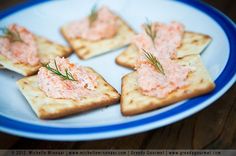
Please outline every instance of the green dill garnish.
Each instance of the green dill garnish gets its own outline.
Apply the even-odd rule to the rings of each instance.
[[[67,80],[76,81],[74,77],[72,75],[68,70],[69,69],[65,69],[65,74],[62,74],[59,70],[59,69],[55,60],[54,61],[54,62],[56,69],[55,69],[51,67],[50,67],[49,63],[48,63],[43,66],[55,74],[59,76],[65,80]]]
[[[150,37],[153,43],[153,44],[155,48],[155,41],[156,35],[156,31],[153,27],[151,22],[147,19],[146,18],[147,21],[145,25],[144,26],[145,33]]]
[[[1,31],[3,35],[0,35],[1,38],[7,38],[11,41],[9,42],[24,42],[21,38],[19,33],[16,31],[12,31],[6,27],[2,28],[0,28],[0,32]]]
[[[89,25],[92,26],[92,25],[96,20],[98,15],[97,14],[97,5],[96,4],[92,7],[89,17]]]
[[[156,57],[152,54],[147,52],[146,50],[142,49],[147,60],[154,66],[157,71],[164,75],[165,75],[164,70],[161,64]]]

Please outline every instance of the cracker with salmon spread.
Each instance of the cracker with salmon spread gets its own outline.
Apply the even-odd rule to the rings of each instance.
[[[5,57],[6,56],[0,55],[0,64],[1,64],[3,68],[1,69],[7,69],[23,75],[26,76],[32,75],[36,73],[41,66],[40,64],[34,65],[36,66],[31,66],[27,64],[21,63],[14,63],[10,60]]]
[[[45,38],[38,36],[36,36],[36,41],[38,48],[38,52],[40,60],[40,62],[44,64],[48,62],[51,59],[56,57],[57,56],[65,57],[69,56],[72,52],[73,51],[69,48],[56,43],[49,40]],[[1,55],[0,56],[0,63],[4,69],[5,68],[14,71],[23,75],[26,76],[32,75],[36,73],[41,66],[41,65],[32,66],[27,64],[21,63],[13,63],[12,61]]]
[[[185,56],[196,54],[199,54],[204,51],[205,48],[210,44],[211,40],[212,40],[210,36],[203,34],[191,32],[185,32],[183,38],[181,45],[177,50],[176,55],[177,53],[177,58],[181,58]],[[133,69],[136,63],[136,59],[139,54],[138,48],[133,44],[130,44],[127,49],[117,56],[115,60],[117,64],[128,68],[132,68]]]
[[[39,36],[36,36],[36,41],[38,48],[38,52],[40,60],[40,62],[44,64],[48,62],[51,59],[57,57],[55,56],[65,57],[69,56],[72,52],[72,50],[68,47],[58,44],[47,39]],[[27,64],[21,63],[13,63],[13,62],[2,55],[0,55],[0,64],[1,64],[3,69],[8,69],[14,71],[23,75],[26,76],[32,75],[36,73],[41,66],[39,63],[39,65],[31,66]]]
[[[89,72],[95,74],[97,77],[98,85],[95,90],[102,94],[100,96],[88,97],[84,97],[79,100],[71,99],[61,99],[51,98],[49,97],[39,88],[37,80],[37,76],[34,76],[26,77],[17,81],[17,84],[19,88],[22,93],[26,98],[33,110],[39,118],[44,119],[54,119],[59,118],[77,113],[87,111],[93,109],[110,105],[118,102],[120,98],[120,96],[116,90],[109,84],[105,81],[103,77],[94,71],[93,69],[86,67],[85,69]]]
[[[112,12],[113,15],[115,16],[116,20],[118,26],[117,31],[114,35],[108,38],[103,38],[95,40],[86,39],[80,36],[72,37],[71,38],[69,33],[68,33],[68,29],[70,30],[69,31],[74,31],[73,28],[69,29],[70,28],[66,28],[70,25],[68,24],[66,25],[61,28],[61,32],[62,34],[74,50],[80,59],[88,59],[95,56],[101,55],[105,53],[110,52],[113,50],[123,47],[129,44],[130,44],[132,38],[135,34],[133,30],[128,26],[126,22]],[[104,33],[105,33],[111,29],[106,29],[105,27]],[[108,24],[110,20],[110,19],[107,20]],[[94,34],[90,34],[91,37]],[[96,23],[95,25],[100,25]],[[81,31],[85,31],[84,29]],[[100,34],[99,32],[96,34]]]
[[[147,96],[141,93],[140,89],[137,82],[137,71],[130,73],[126,75],[122,78],[122,82],[121,103],[121,108],[122,114],[126,116],[138,114],[142,113],[175,103],[176,102],[201,95],[208,93],[214,89],[215,85],[208,72],[201,60],[200,55],[191,55],[178,60],[178,63],[182,65],[186,65],[193,69],[188,75],[186,81],[188,85],[182,88],[175,90],[163,98],[159,98],[152,96]]]
[[[41,63],[45,64],[46,63],[51,59],[57,57],[55,56],[65,57],[71,54],[72,50],[69,48],[53,42],[47,39],[33,34],[23,27],[15,24],[13,24],[8,27],[3,29],[3,34],[1,38],[1,43],[0,62],[2,68],[6,68],[21,74],[25,76],[32,75],[37,72],[41,65]],[[32,57],[34,61],[36,58],[37,60],[38,61],[34,63],[25,62],[27,58],[29,62],[30,58],[32,62]],[[20,61],[17,59],[21,59],[24,58],[24,61]],[[30,54],[28,53],[31,52]]]

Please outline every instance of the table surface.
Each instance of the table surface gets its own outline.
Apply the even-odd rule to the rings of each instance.
[[[236,149],[236,93],[236,84],[234,84],[227,93],[209,107],[188,118],[165,127],[142,133],[134,135],[112,139],[101,140],[97,141],[69,142],[43,141],[13,136],[8,134],[0,133],[0,149],[72,149],[193,149]],[[205,1],[223,12],[236,22],[236,0],[205,0]],[[21,3],[26,0],[1,0],[0,5],[0,10],[6,9],[18,3]]]

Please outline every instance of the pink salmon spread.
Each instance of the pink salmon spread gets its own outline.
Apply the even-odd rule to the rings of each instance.
[[[75,38],[80,37],[83,39],[89,40],[92,41],[96,41],[104,39],[112,38],[117,33],[119,26],[118,22],[117,21],[117,16],[112,13],[107,7],[103,6],[97,12],[97,17],[95,21],[91,24],[90,25],[89,17],[87,17],[79,21],[75,21],[70,23],[65,29],[66,33],[67,34],[69,38]]]
[[[190,67],[182,66],[176,62],[175,57],[176,59],[176,54],[177,48],[181,45],[182,37],[183,39],[184,28],[182,24],[175,22],[173,22],[169,24],[156,23],[152,24],[152,26],[156,32],[156,36],[153,44],[152,39],[145,32],[145,30],[134,38],[133,43],[139,48],[140,54],[139,58],[137,59],[137,63],[136,68],[138,73],[138,77],[137,79],[139,88],[144,95],[150,96],[154,96],[158,98],[163,98],[175,90],[183,87],[187,85],[186,79],[190,71]],[[142,49],[144,49],[148,52],[155,56],[162,66],[164,70],[164,74],[160,73],[150,62],[145,56]]]
[[[37,77],[38,75],[38,84],[40,89],[45,92],[45,94],[49,97],[53,98],[70,99],[80,100],[83,97],[88,97],[95,96],[98,94],[95,89],[98,86],[97,77],[96,75],[92,73],[87,71],[84,67],[75,65],[75,64],[69,62],[69,60],[64,58],[56,57],[55,59],[50,61],[48,65],[52,68],[56,70],[55,61],[59,71],[64,75],[66,75],[66,69],[72,75],[75,80],[75,81],[64,79],[58,75],[44,67],[40,68]]]

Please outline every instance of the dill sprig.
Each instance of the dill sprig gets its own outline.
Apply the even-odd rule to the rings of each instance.
[[[72,75],[68,70],[69,69],[65,69],[65,74],[62,74],[59,70],[59,69],[55,60],[54,61],[54,62],[56,69],[52,68],[49,64],[48,62],[46,65],[43,66],[55,74],[59,76],[65,80],[67,80],[76,81],[74,77]]]
[[[11,42],[24,42],[20,36],[20,34],[16,31],[12,31],[6,27],[2,28],[0,28],[0,32],[1,31],[3,35],[0,35],[0,37],[4,38],[8,38],[10,41]]]
[[[152,41],[154,46],[155,46],[156,31],[153,27],[151,22],[147,19],[146,18],[147,21],[145,25],[144,26],[145,33],[150,37]]]
[[[92,25],[96,20],[98,15],[97,14],[97,5],[96,4],[92,7],[89,17],[89,25],[92,26]]]
[[[146,50],[142,49],[147,60],[155,67],[157,71],[164,75],[165,75],[164,69],[163,68],[161,64],[156,57],[152,54],[147,52]]]

